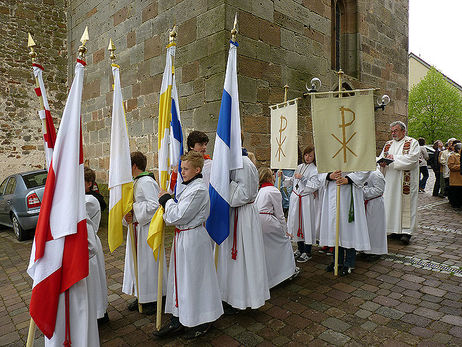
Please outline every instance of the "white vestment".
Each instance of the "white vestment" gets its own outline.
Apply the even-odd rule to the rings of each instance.
[[[411,234],[416,230],[417,224],[416,218],[417,216],[417,203],[419,183],[419,169],[418,160],[420,152],[418,141],[412,138],[406,136],[399,141],[392,140],[390,148],[388,150],[388,154],[392,154],[394,158],[392,163],[382,169],[386,182],[384,194],[386,226],[387,234],[397,233],[398,234]],[[403,182],[406,170],[410,171],[410,192],[407,194],[403,194]],[[403,148],[406,142],[410,143],[409,154],[403,154]],[[384,157],[384,151],[381,152],[380,158]]]
[[[69,288],[69,312],[70,334],[70,340],[73,347],[96,347],[100,345],[94,297],[94,293],[90,292],[90,288],[88,277],[78,282]],[[61,293],[59,297],[58,309],[54,334],[50,340],[44,336],[45,346],[62,347],[65,340],[65,293]]]
[[[96,313],[97,318],[103,318],[106,312],[108,304],[108,300],[106,276],[104,258],[101,242],[97,234],[99,227],[101,216],[101,210],[99,201],[93,195],[85,194],[87,230],[89,243],[89,273],[88,280],[91,292],[95,299]]]
[[[359,251],[370,250],[370,245],[369,236],[367,230],[367,225],[362,187],[369,175],[369,172],[356,172],[352,173],[342,173],[342,176],[347,176],[351,179],[353,183],[340,186],[339,229],[339,246],[346,248],[353,248]],[[336,212],[337,208],[336,204],[337,186],[336,182],[327,180],[327,174],[320,174],[321,182],[327,186],[323,197],[320,228],[320,245],[325,246],[334,247],[336,238]],[[352,207],[354,210],[354,221],[349,222],[349,212]],[[353,206],[351,206],[352,200],[352,194],[353,192]]]
[[[282,197],[280,191],[275,187],[271,185],[260,188],[256,198],[255,202],[259,215],[262,228],[264,246],[269,288],[273,287],[292,276],[295,271],[295,260],[293,255],[293,251],[290,240],[287,235],[287,226],[282,207]]]
[[[241,309],[248,307],[256,309],[264,305],[265,301],[270,298],[262,233],[259,217],[254,203],[258,188],[258,173],[254,165],[247,156],[243,156],[243,168],[231,171],[230,194],[230,206],[232,207],[230,217],[230,233],[226,240],[219,246],[217,272],[223,301],[236,308]],[[235,241],[236,259],[232,258],[233,241]],[[236,233],[234,233],[234,221],[237,213]]]
[[[158,200],[158,196],[159,188],[157,182],[151,177],[147,176],[143,176],[135,180],[134,188],[133,211],[133,228],[135,232],[137,256],[138,276],[140,296],[138,296],[136,290],[136,279],[134,269],[130,232],[127,232],[127,237],[125,259],[124,274],[122,292],[130,295],[134,295],[138,297],[139,303],[148,303],[157,301],[158,264],[155,260],[152,250],[147,242],[150,222],[159,205]],[[162,255],[164,258],[163,265],[163,287],[162,294],[164,295],[166,291],[167,277],[167,268],[165,258],[165,252],[163,248]],[[125,219],[123,219],[124,225],[126,225]]]
[[[385,180],[382,174],[379,170],[371,172],[363,188],[366,210],[366,216],[371,249],[365,253],[378,255],[387,254],[388,250],[387,245],[387,237],[385,223],[385,211],[383,195],[385,187]]]
[[[204,164],[201,172],[203,176],[203,182],[207,188],[208,190],[210,179],[210,175],[211,171],[212,161],[211,159],[204,159]]]
[[[220,293],[209,236],[204,226],[210,212],[209,193],[201,178],[196,178],[187,184],[176,203],[172,198],[166,202],[163,218],[167,224],[176,226],[174,241],[171,252],[169,270],[165,312],[170,313],[179,318],[181,324],[188,327],[192,327],[218,319],[223,313]]]
[[[303,241],[309,245],[316,244],[316,211],[314,195],[313,193],[320,188],[317,169],[314,163],[308,164],[300,164],[297,168],[294,174],[301,174],[302,178],[296,180],[293,176],[288,179],[284,179],[283,186],[294,186],[290,196],[289,209],[287,222],[289,234],[293,235],[295,241]]]

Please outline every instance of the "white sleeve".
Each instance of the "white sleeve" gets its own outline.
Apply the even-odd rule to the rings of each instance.
[[[137,183],[140,190],[141,189],[144,199],[133,203],[133,208],[135,219],[139,224],[144,225],[148,224],[151,220],[155,213],[159,205],[157,195],[158,197],[159,189],[157,183],[152,179]]]
[[[193,191],[186,195],[182,194],[179,201],[176,203],[173,199],[169,199],[165,205],[165,211],[163,217],[165,222],[170,225],[182,225],[187,224],[193,220],[196,216],[200,210],[201,205],[204,200],[206,192],[205,190],[198,189]]]
[[[388,166],[391,168],[397,170],[411,170],[417,166],[419,161],[420,149],[417,141],[411,141],[411,147],[408,154],[393,154],[393,162]]]

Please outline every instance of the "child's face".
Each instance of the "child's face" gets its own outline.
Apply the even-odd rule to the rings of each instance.
[[[207,148],[207,142],[203,142],[205,143],[195,143],[193,149],[193,150],[202,154],[203,155],[205,155]]]
[[[305,154],[304,156],[304,160],[306,164],[309,164],[313,162],[314,160],[314,151],[312,151],[310,152]]]
[[[189,161],[182,161],[181,164],[181,173],[185,182],[189,181],[201,172],[201,168],[197,167],[193,167]]]
[[[89,192],[91,187],[92,187],[93,183],[94,182],[85,181],[85,192],[87,193]]]

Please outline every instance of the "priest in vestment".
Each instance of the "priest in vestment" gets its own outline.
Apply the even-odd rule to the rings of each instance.
[[[392,160],[388,165],[384,162],[380,163],[386,182],[384,193],[386,226],[387,234],[401,235],[400,239],[403,244],[408,245],[412,234],[416,230],[417,224],[416,216],[417,214],[417,203],[419,183],[419,165],[418,163],[420,151],[418,141],[406,135],[406,125],[399,120],[390,124],[391,133],[393,139],[387,142],[384,147],[380,157]]]

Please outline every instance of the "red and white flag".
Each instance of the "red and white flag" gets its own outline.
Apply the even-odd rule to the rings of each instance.
[[[33,280],[32,296],[30,303],[30,314],[36,324],[46,337],[51,338],[55,330],[57,312],[60,293],[64,292],[77,282],[88,276],[88,247],[86,221],[84,174],[80,113],[85,61],[77,60],[74,79],[63,114],[58,133],[48,174],[40,213],[31,252],[30,262],[27,271]],[[66,333],[70,323],[66,318]]]
[[[42,73],[44,69],[41,65],[34,63],[32,65],[35,78],[38,80],[39,87],[36,87],[35,90],[37,96],[42,98],[43,102],[43,109],[38,111],[39,116],[43,123],[42,129],[43,133],[44,141],[44,148],[47,166],[47,170],[49,169],[52,158],[53,153],[53,149],[56,141],[56,133],[49,107],[47,96],[42,76]]]

